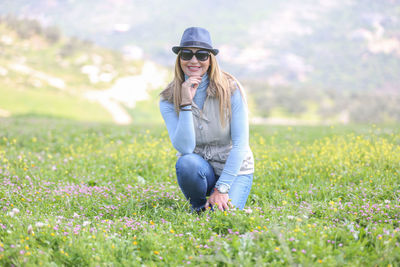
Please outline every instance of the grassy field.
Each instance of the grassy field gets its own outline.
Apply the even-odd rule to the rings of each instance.
[[[201,215],[191,214],[190,209],[176,183],[174,166],[176,157],[163,125],[148,125],[118,126],[103,124],[90,124],[47,118],[21,118],[0,119],[0,257],[0,266],[136,266],[142,264],[146,266],[166,265],[175,266],[197,265],[208,266],[261,266],[265,265],[318,266],[400,266],[400,129],[399,125],[387,126],[282,127],[256,126],[251,127],[251,145],[257,163],[253,187],[245,211],[207,212]]]

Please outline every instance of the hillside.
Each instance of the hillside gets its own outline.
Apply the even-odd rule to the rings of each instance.
[[[157,105],[158,93],[171,77],[171,68],[165,68],[144,57],[140,57],[140,50],[134,49],[127,53],[103,48],[92,42],[65,36],[59,28],[52,26],[45,27],[36,20],[18,18],[9,15],[1,17],[0,36],[0,75],[5,78],[0,80],[0,93],[5,96],[0,99],[0,116],[36,114],[92,121],[114,122],[121,124],[162,122]],[[291,124],[373,123],[393,123],[400,122],[400,84],[397,66],[400,66],[398,55],[387,46],[387,50],[379,51],[379,46],[372,46],[368,49],[378,49],[373,53],[364,53],[362,62],[353,57],[354,64],[344,65],[335,62],[336,58],[340,59],[340,55],[331,55],[335,60],[318,60],[317,54],[314,61],[326,64],[335,64],[336,71],[325,77],[324,68],[318,69],[319,78],[311,79],[314,71],[301,74],[293,72],[285,72],[285,68],[278,67],[279,71],[272,73],[258,74],[257,64],[248,64],[248,67],[255,68],[250,74],[234,65],[232,70],[247,89],[252,123]],[[227,56],[233,60],[244,59],[253,60],[260,59],[251,54],[239,57],[229,53],[226,46],[221,46],[220,61],[226,71],[228,64],[223,58]],[[291,64],[298,64],[301,59],[293,54],[287,58]],[[342,44],[342,50],[348,49],[349,54],[354,47],[348,44]],[[265,49],[252,49],[242,51],[252,51],[262,55]],[[347,68],[358,68],[355,74]],[[322,47],[316,43],[314,47],[322,51]],[[342,79],[354,85],[345,85]],[[393,38],[391,44],[396,44],[397,39]],[[354,83],[365,83],[360,87]],[[365,67],[355,67],[363,63]],[[303,71],[300,66],[297,71]]]
[[[296,0],[274,1],[256,0],[249,2],[231,1],[228,9],[226,2],[212,0],[184,2],[179,0],[169,1],[168,6],[161,0],[145,1],[133,0],[69,1],[41,0],[32,2],[21,0],[5,0],[0,3],[0,14],[14,14],[18,16],[35,18],[48,25],[56,25],[69,35],[91,40],[98,44],[132,54],[137,57],[145,57],[170,66],[174,62],[170,47],[178,43],[182,32],[187,26],[197,25],[207,27],[213,35],[215,45],[222,49],[219,58],[226,69],[243,79],[249,79],[261,81],[271,86],[302,86],[326,89],[358,91],[373,90],[393,91],[399,89],[400,75],[400,3],[395,0],[334,0]]]
[[[160,87],[164,81],[159,79],[153,80],[149,83],[149,77],[155,72],[160,73],[159,67],[154,64],[140,60],[132,60],[117,52],[102,48],[90,42],[64,36],[57,28],[41,26],[36,20],[19,20],[12,17],[3,17],[0,21],[0,96],[0,116],[46,116],[81,120],[86,121],[114,122],[124,124],[142,120],[142,118],[134,118],[130,110],[135,109],[137,101],[145,101],[150,98],[148,89]],[[155,111],[149,111],[145,115],[156,119]]]

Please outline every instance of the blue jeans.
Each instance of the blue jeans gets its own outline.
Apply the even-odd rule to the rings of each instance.
[[[191,153],[193,154],[185,154],[179,158],[176,164],[176,171],[178,183],[183,193],[192,206],[192,210],[199,211],[203,210],[206,203],[206,196],[210,195],[219,177],[215,175],[213,168],[207,161],[197,154]],[[246,203],[252,184],[253,174],[248,174],[246,175],[238,175],[236,179],[232,184],[228,194],[234,207],[239,209],[243,209]]]

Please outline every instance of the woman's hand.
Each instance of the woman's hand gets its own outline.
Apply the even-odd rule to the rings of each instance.
[[[202,79],[201,76],[190,76],[183,84],[182,82],[181,94],[181,98],[182,100],[180,105],[183,106],[192,104],[192,100],[200,83]]]
[[[218,190],[214,190],[214,191],[209,198],[206,203],[205,207],[206,209],[210,207],[210,205],[217,206],[219,210],[223,211],[229,209],[229,207],[233,208],[233,206],[230,201],[229,199],[229,195],[220,193]]]

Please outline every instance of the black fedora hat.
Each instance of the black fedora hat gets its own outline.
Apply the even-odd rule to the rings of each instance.
[[[187,47],[200,48],[208,50],[215,55],[217,55],[219,51],[218,49],[214,49],[212,46],[211,38],[209,33],[206,29],[198,27],[190,27],[185,30],[182,36],[181,41],[179,46],[176,46],[172,47],[172,51],[176,54],[178,54],[181,49]]]

